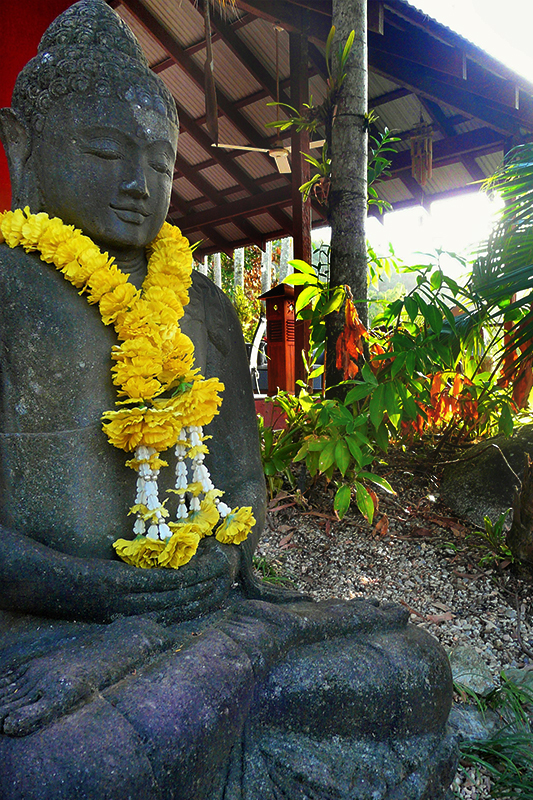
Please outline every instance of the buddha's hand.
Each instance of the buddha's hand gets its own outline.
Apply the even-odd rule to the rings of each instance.
[[[99,596],[99,603],[90,603],[89,616],[93,618],[112,619],[119,616],[156,612],[162,621],[176,621],[195,617],[220,605],[228,594],[236,578],[241,554],[236,546],[221,545],[212,537],[202,539],[195,555],[190,562],[178,569],[142,569],[115,562],[100,562],[98,570],[103,569],[106,573],[95,594]]]

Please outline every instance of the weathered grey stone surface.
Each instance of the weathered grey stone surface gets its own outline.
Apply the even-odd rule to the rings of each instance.
[[[533,458],[533,426],[525,425],[519,429],[510,437],[498,436],[467,449],[459,460],[447,466],[441,486],[441,496],[445,503],[457,514],[470,520],[480,527],[484,528],[484,517],[488,516],[493,523],[498,519],[501,513],[512,507],[514,491],[519,483],[513,471],[520,479],[524,466],[524,454],[528,453]],[[510,528],[512,513],[506,519],[506,526]]]
[[[0,263],[0,800],[331,800],[442,800],[453,776],[457,759],[455,739],[446,726],[452,696],[449,660],[433,637],[408,625],[406,610],[361,601],[312,603],[300,596],[261,584],[253,578],[251,558],[264,521],[266,499],[247,361],[237,318],[228,300],[204,275],[195,274],[182,327],[195,343],[196,364],[206,377],[218,376],[226,386],[221,411],[210,426],[210,472],[231,506],[252,505],[258,523],[251,537],[239,548],[204,539],[192,561],[178,570],[138,570],[114,559],[111,544],[117,536],[128,536],[135,475],[101,434],[100,416],[115,403],[108,355],[116,339],[92,307],[39,256],[1,244]],[[143,62],[139,47],[103,0],[82,0],[48,29],[36,60],[26,68],[14,92],[13,108],[0,111],[0,132],[8,154],[16,207],[44,210],[82,228],[139,287],[146,273],[146,247],[159,230],[168,210],[177,140],[176,120],[169,95]]]

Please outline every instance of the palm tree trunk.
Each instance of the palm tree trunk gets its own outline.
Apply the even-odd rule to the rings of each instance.
[[[367,74],[367,23],[366,0],[333,0],[332,22],[336,29],[333,53],[343,48],[351,31],[355,31],[354,43],[345,68],[346,77],[340,91],[331,134],[331,160],[330,216],[331,228],[330,286],[346,284],[350,287],[361,320],[366,326],[367,316],[367,261],[366,238],[367,194],[367,147],[366,116],[368,103]],[[326,386],[333,386],[344,377],[335,364],[335,345],[344,325],[344,311],[326,316],[327,344],[326,371]]]

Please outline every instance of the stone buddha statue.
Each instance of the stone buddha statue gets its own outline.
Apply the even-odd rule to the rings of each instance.
[[[363,601],[314,603],[299,595],[265,586],[253,578],[251,560],[265,518],[265,493],[249,372],[240,326],[229,301],[206,277],[194,271],[181,328],[194,344],[195,365],[207,379],[217,377],[225,386],[221,408],[209,426],[208,470],[229,507],[251,506],[256,526],[242,544],[226,544],[211,536],[201,540],[194,556],[178,569],[140,569],[117,559],[112,544],[117,538],[134,539],[128,509],[135,494],[135,474],[102,432],[101,413],[116,406],[110,355],[118,340],[99,312],[33,247],[11,246],[7,237],[0,247],[0,660],[1,800],[79,798],[209,800],[271,800],[275,798],[442,799],[456,769],[455,744],[445,728],[451,701],[451,680],[446,656],[429,634],[407,625],[404,610]],[[169,207],[179,126],[173,99],[163,83],[151,72],[134,36],[103,0],[81,0],[59,17],[45,33],[36,56],[19,75],[10,109],[0,110],[0,135],[8,156],[15,209],[55,217],[83,232],[140,290],[147,273],[147,250],[161,229]],[[176,457],[164,454],[170,469],[161,471],[160,491],[169,490]]]

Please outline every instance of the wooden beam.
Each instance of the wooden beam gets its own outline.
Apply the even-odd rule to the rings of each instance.
[[[464,155],[493,152],[503,147],[504,138],[489,128],[482,128],[462,134],[458,134],[454,137],[433,142],[433,166],[443,166],[448,163],[453,163],[461,160]],[[396,173],[411,168],[411,155],[409,150],[393,153],[391,164],[391,178],[396,177]]]
[[[189,164],[183,158],[178,155],[176,161],[175,166],[179,172],[209,200],[216,206],[226,202],[222,195],[198,172],[191,170]],[[259,232],[246,218],[240,217],[236,217],[233,221],[236,226],[256,245],[260,247],[264,239]]]
[[[223,204],[214,208],[189,214],[181,220],[185,230],[194,230],[204,225],[218,225],[233,220],[234,217],[243,215],[252,216],[266,212],[270,213],[274,206],[280,207],[290,205],[291,201],[291,190],[289,186],[284,187],[250,197]]]
[[[461,81],[450,76],[446,77],[427,68],[374,49],[369,51],[369,65],[374,71],[414,92],[438,103],[443,102],[460,112],[481,120],[494,129],[508,135],[513,135],[521,125],[533,131],[533,115],[514,110],[480,97],[471,91],[468,81]]]
[[[218,249],[217,252],[224,252],[230,256],[232,245],[213,228],[210,226],[203,226],[199,231],[211,241],[215,243]],[[171,203],[167,217],[168,221],[172,222],[175,216],[175,209],[178,209],[181,215],[187,215],[189,211],[189,207],[186,201],[181,198],[173,188],[171,196]]]
[[[293,127],[291,137],[292,189],[294,257],[310,263],[311,255],[311,206],[309,200],[304,202],[302,194],[298,188],[309,179],[310,172],[309,164],[300,153],[308,151],[309,143],[309,133],[305,131],[298,132]],[[304,36],[297,33],[290,33],[290,69],[292,81],[291,90],[292,105],[300,111],[304,110],[303,105],[308,102],[307,57],[307,40]]]
[[[406,188],[409,190],[417,204],[424,205],[426,196],[424,188],[418,184],[418,183],[412,175],[410,170],[406,170],[398,176]]]
[[[248,47],[243,40],[239,38],[233,29],[223,19],[214,6],[211,12],[211,23],[221,36],[224,42],[250,74],[268,93],[273,100],[277,100],[277,90],[276,81],[255,55]],[[291,99],[280,87],[279,96],[280,102],[291,105]],[[197,5],[200,11],[203,11],[204,0],[189,0],[193,5]]]
[[[367,24],[368,30],[381,35],[384,35],[384,5],[382,0],[368,0],[367,5]]]
[[[427,98],[419,97],[420,102],[430,116],[431,118],[433,127],[438,129],[445,137],[454,137],[457,132],[452,121],[454,117],[448,118],[446,116],[438,104]]]
[[[466,154],[461,157],[461,161],[467,170],[474,181],[483,181],[487,177],[477,162],[473,154]]]
[[[377,34],[369,30],[368,37],[369,50],[382,51],[394,57],[398,56],[405,60],[430,68],[447,75],[452,75],[462,79],[463,75],[463,57],[460,51],[443,43],[419,29],[411,28],[407,31],[399,31],[391,25],[385,25],[385,35]]]
[[[424,207],[429,210],[432,203],[439,200],[448,199],[466,194],[474,193],[479,191],[479,184],[471,183],[461,187],[429,195],[425,195]],[[398,211],[407,208],[412,208],[414,204],[412,199],[408,199],[393,203],[393,211]],[[371,206],[369,212],[369,216],[378,216],[379,213],[375,207]]]
[[[122,4],[127,7],[141,25],[157,40],[160,45],[176,63],[186,72],[189,77],[203,92],[205,84],[204,79],[204,72],[187,53],[151,12],[138,0],[122,0]],[[247,139],[252,146],[263,147],[267,146],[267,142],[255,128],[234,106],[232,102],[218,86],[217,88],[217,103],[223,113]]]
[[[411,90],[402,87],[372,98],[369,98],[369,107],[374,109],[381,105],[400,99],[408,95],[412,94]]]
[[[200,244],[195,251],[195,257],[201,258],[205,255],[210,255],[217,252],[221,252],[216,247],[211,245],[207,246],[203,246]],[[278,230],[275,230],[268,233],[268,240],[274,240],[284,238],[286,234],[282,228]],[[243,247],[250,246],[250,241],[244,238],[231,243],[234,250]],[[190,237],[192,242],[194,239],[194,234]],[[175,223],[179,225],[179,220]]]
[[[331,26],[331,14],[310,10],[306,4],[306,8],[300,8],[295,4],[281,0],[236,0],[237,7],[274,24],[280,24],[286,31],[300,33],[304,26],[304,16],[307,15],[309,22],[309,39],[321,43],[325,43]],[[319,0],[320,6],[324,7],[322,0]]]

